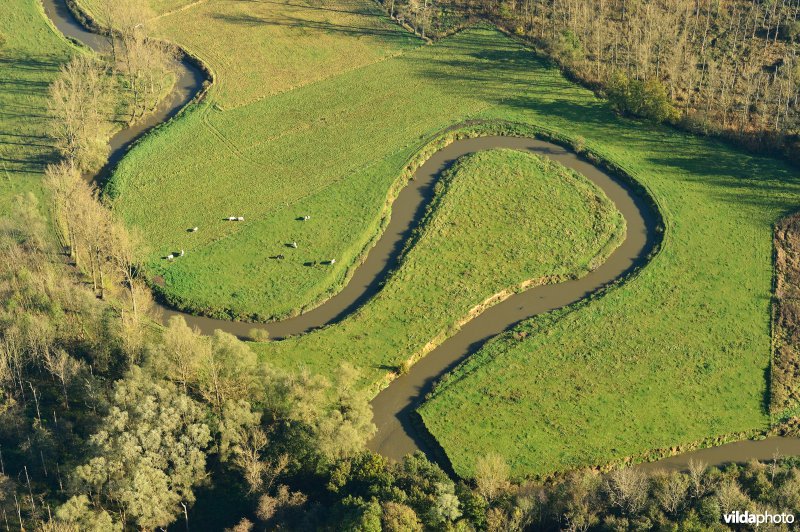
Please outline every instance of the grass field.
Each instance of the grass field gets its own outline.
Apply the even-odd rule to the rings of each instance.
[[[601,463],[705,438],[766,427],[767,372],[770,358],[769,304],[771,295],[773,222],[800,206],[800,176],[781,162],[742,153],[719,142],[615,116],[606,103],[564,78],[558,71],[497,31],[475,28],[430,46],[408,47],[402,41],[378,60],[319,78],[298,76],[310,82],[268,98],[271,72],[265,68],[249,81],[266,86],[262,93],[240,80],[241,101],[223,81],[210,99],[138,146],[123,162],[114,179],[117,210],[147,235],[153,248],[148,272],[164,276],[166,295],[181,305],[210,313],[260,317],[283,316],[325,298],[345,281],[348,269],[380,229],[386,199],[406,161],[438,131],[465,119],[500,119],[538,126],[572,139],[582,137],[593,152],[618,165],[645,186],[659,205],[666,227],[661,251],[638,276],[595,300],[526,324],[533,333],[522,343],[504,337],[483,349],[422,410],[423,419],[461,474],[470,475],[475,458],[492,449],[506,455],[516,475],[543,474],[560,468]],[[413,345],[427,343],[436,330],[411,328],[432,310],[408,307],[417,279],[397,276],[397,308],[373,311],[390,300],[385,294],[341,324],[292,341],[255,346],[268,363],[325,372],[348,359],[376,380]],[[275,25],[255,23],[241,26],[240,40],[272,38]],[[293,240],[301,244],[295,256],[282,262],[268,260]],[[181,247],[187,249],[186,259],[167,265],[158,257]],[[302,267],[303,261],[335,258],[338,265],[328,269]],[[412,314],[392,323],[382,321],[402,304]],[[318,224],[299,225],[294,218],[311,213]],[[246,223],[226,224],[221,217],[244,214]],[[308,23],[310,34],[333,32]],[[223,8],[225,2],[207,2],[201,9]],[[338,32],[343,46],[358,37]],[[369,323],[361,316],[369,308],[376,321]],[[184,229],[197,225],[201,231],[190,236]],[[428,253],[420,240],[412,252]],[[444,309],[451,302],[428,302]],[[190,21],[191,6],[180,17]]]
[[[560,165],[530,154],[509,150],[490,150],[461,158],[437,186],[436,195],[412,247],[407,251],[402,264],[379,293],[355,314],[340,324],[315,333],[259,346],[265,359],[293,369],[309,368],[315,372],[334,374],[344,359],[363,369],[363,382],[373,384],[386,374],[386,369],[396,368],[418,355],[429,342],[453,334],[454,325],[494,294],[520,286],[527,281],[542,284],[581,276],[605,259],[624,236],[624,219],[600,190],[582,176]]]
[[[724,435],[766,428],[770,353],[770,312],[773,222],[800,206],[799,172],[772,161],[739,153],[719,143],[674,132],[603,118],[602,113],[571,114],[566,106],[564,116],[548,123],[569,134],[586,136],[589,146],[622,166],[648,188],[658,202],[667,224],[662,250],[637,277],[592,301],[534,319],[492,342],[457,369],[420,409],[424,423],[446,451],[458,474],[470,477],[476,458],[490,451],[501,453],[509,462],[515,476],[544,475],[561,470],[645,455],[650,449],[662,449]],[[529,333],[524,342],[514,339],[520,330]],[[574,116],[573,124],[557,123]]]
[[[158,16],[150,23],[151,31],[181,45],[185,49],[203,60],[215,74],[216,82],[209,101],[222,108],[229,109],[379,61],[420,45],[420,41],[398,26],[388,23],[375,3],[363,0],[324,0],[315,2],[271,0],[244,2],[237,0],[207,0],[196,2],[181,0],[154,1],[150,2]],[[79,0],[82,7],[92,11],[95,0]],[[199,28],[213,28],[213,31],[198,31]]]
[[[17,194],[31,192],[41,197],[41,178],[45,165],[56,159],[57,155],[47,134],[47,109],[48,87],[61,65],[76,50],[46,23],[38,3],[30,0],[7,0],[3,8],[3,15],[0,19],[0,115],[0,213],[8,212],[11,200]]]
[[[229,111],[219,111],[206,104],[197,107],[172,126],[151,137],[126,158],[113,178],[117,210],[131,223],[144,229],[154,249],[148,270],[166,279],[165,293],[176,305],[214,315],[265,318],[284,316],[324,298],[343,284],[347,271],[378,231],[388,192],[405,163],[436,131],[495,107],[508,119],[523,118],[516,107],[497,98],[513,93],[518,86],[536,86],[536,73],[523,65],[507,67],[493,58],[506,54],[513,59],[520,48],[491,30],[467,32],[436,46],[423,46],[403,55]],[[286,250],[285,243],[297,240],[299,248],[290,261],[276,261],[268,258]],[[337,258],[334,269],[314,269],[303,266],[304,262]],[[184,260],[168,264],[160,258],[175,249],[186,249]],[[493,84],[464,73],[492,71],[499,77]],[[245,216],[245,224],[234,224],[222,221],[226,216]],[[297,223],[297,216],[312,214],[312,224]],[[186,234],[186,227],[200,227],[198,233]],[[153,205],[164,206],[163,214],[154,213]],[[570,97],[570,89],[558,97]]]

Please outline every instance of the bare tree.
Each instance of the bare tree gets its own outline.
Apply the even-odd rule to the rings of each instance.
[[[619,507],[622,511],[628,514],[635,514],[642,508],[647,500],[648,494],[648,482],[647,477],[641,470],[634,468],[621,468],[610,473],[606,481],[606,490],[612,505]]]
[[[54,352],[49,352],[44,361],[45,368],[55,377],[56,377],[61,385],[64,397],[64,407],[69,410],[69,403],[68,388],[75,377],[78,376],[82,367],[81,363],[67,354],[63,349],[59,349]]]
[[[659,503],[667,514],[672,516],[676,515],[685,503],[689,487],[689,482],[686,476],[677,472],[670,472],[655,478],[660,481],[658,484],[659,488],[656,493]]]
[[[510,471],[508,466],[503,457],[495,452],[481,457],[476,461],[475,470],[475,480],[478,491],[483,497],[490,501],[509,489],[510,485],[509,478]]]
[[[708,490],[706,475],[707,465],[701,461],[690,460],[688,470],[690,485],[690,492],[693,498],[699,498],[706,494]]]
[[[100,0],[95,4],[94,13],[98,21],[104,28],[111,50],[113,64],[119,61],[124,49],[124,40],[145,27],[148,21],[153,18],[154,13],[146,0],[129,0],[125,1],[111,0]]]
[[[169,86],[168,82],[171,66],[175,58],[175,52],[172,47],[163,42],[147,38],[143,30],[137,29],[122,38],[122,43],[124,51],[120,69],[125,77],[130,96],[130,111],[129,121],[134,122],[153,110]]]
[[[137,290],[139,282],[137,275],[137,267],[141,261],[143,245],[138,233],[130,231],[120,222],[110,224],[109,244],[109,259],[116,272],[122,277],[122,281],[128,292],[134,320],[139,320],[139,309],[137,303],[140,290]]]
[[[106,74],[103,65],[89,56],[79,55],[66,64],[50,88],[49,113],[52,119],[49,130],[61,154],[73,165],[81,171],[97,170],[105,161],[108,153],[107,140],[111,130],[111,125],[108,118],[111,106],[110,78]]]
[[[73,226],[74,220],[71,210],[77,190],[82,184],[80,175],[76,167],[68,161],[63,161],[57,164],[48,166],[45,170],[45,186],[48,190],[53,204],[52,208],[54,221],[62,242],[68,249],[71,257],[76,258],[73,239],[76,231]]]

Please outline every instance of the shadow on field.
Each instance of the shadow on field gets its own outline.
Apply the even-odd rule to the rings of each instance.
[[[437,54],[426,61],[422,67],[414,70],[445,91],[475,95],[485,100],[510,106],[531,109],[551,100],[576,105],[572,112],[578,117],[587,104],[596,109],[606,107],[602,102],[587,102],[585,90],[554,74],[553,68],[548,61],[536,55],[529,50],[517,47],[509,40],[506,45],[498,46],[497,36],[490,33],[468,33],[446,39],[437,45],[451,53]]]
[[[589,138],[613,134],[617,145],[634,145],[649,154],[647,161],[659,166],[677,170],[669,173],[688,183],[703,183],[710,198],[738,205],[763,208],[765,216],[787,215],[797,209],[786,201],[786,195],[800,195],[800,174],[787,165],[777,164],[774,158],[751,155],[720,140],[700,137],[671,127],[616,115],[604,99],[587,97],[587,91],[553,72],[550,63],[527,49],[497,46],[497,41],[480,34],[461,35],[457,41],[442,44],[456,50],[457,58],[428,61],[421,73],[443,90],[458,96],[466,94],[474,95],[493,103],[531,112],[533,118],[547,124],[561,124]]]
[[[776,211],[782,217],[795,212],[799,206],[787,201],[787,195],[797,197],[800,193],[800,175],[789,166],[776,164],[776,160],[763,157],[753,156],[722,147],[721,149],[707,152],[701,149],[687,153],[653,146],[654,156],[649,158],[653,163],[679,170],[679,178],[686,183],[695,183],[702,182],[704,186],[710,187],[714,198],[734,205],[757,207],[759,211],[770,218],[767,223],[775,222],[772,218]]]
[[[335,24],[330,22],[325,22],[310,20],[284,15],[279,18],[275,17],[267,18],[250,15],[231,15],[218,13],[211,16],[216,19],[226,23],[247,26],[277,26],[309,30],[314,30],[327,33],[338,33],[350,36],[359,36],[368,35],[391,38],[390,40],[408,40],[408,35],[395,30],[384,30],[368,27]]]
[[[363,11],[355,11],[325,7],[290,3],[292,2],[279,2],[271,0],[259,0],[259,4],[271,4],[279,6],[286,6],[299,8],[303,10],[308,10],[332,12],[339,13],[350,14],[369,17],[380,18],[384,15],[366,9]]]
[[[4,91],[8,90],[12,91],[17,90],[21,93],[29,93],[30,90],[43,89],[47,88],[49,85],[47,82],[39,80],[32,80],[16,79],[10,80],[6,79],[4,80],[0,80],[0,91]]]
[[[40,133],[46,129],[46,121],[50,118],[43,111],[43,102],[48,96],[49,74],[58,70],[60,63],[53,60],[25,56],[9,58],[0,58],[0,72],[4,72],[0,79],[0,153],[4,145],[13,146],[13,155],[0,154],[0,173],[8,175],[40,172],[44,166],[57,159],[57,155],[47,137]]]
[[[28,56],[28,57],[10,59],[0,57],[0,67],[9,65],[13,67],[15,71],[28,70],[39,73],[43,71],[54,71],[60,67],[60,63],[52,60],[45,60]]]

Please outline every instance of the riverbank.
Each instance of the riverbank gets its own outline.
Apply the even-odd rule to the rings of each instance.
[[[774,161],[740,154],[718,143],[615,117],[603,104],[566,82],[521,48],[499,41],[486,29],[453,36],[463,64],[436,62],[444,42],[402,57],[403,92],[395,94],[402,114],[370,100],[365,105],[384,114],[381,120],[350,124],[364,137],[363,124],[385,125],[411,116],[406,112],[421,93],[407,90],[408,80],[425,80],[418,86],[438,105],[433,122],[450,126],[453,116],[470,109],[475,119],[509,118],[544,125],[571,139],[580,139],[602,158],[622,167],[651,192],[665,216],[665,244],[658,258],[631,282],[551,323],[550,336],[532,334],[532,327],[523,328],[528,340],[514,344],[506,334],[502,345],[532,349],[518,360],[527,374],[548,376],[540,385],[550,398],[518,417],[528,424],[524,433],[537,436],[540,445],[517,444],[509,453],[563,444],[570,453],[561,464],[604,463],[606,457],[637,455],[641,450],[767,426],[767,417],[761,407],[769,348],[768,311],[771,223],[797,203],[793,174]],[[261,124],[280,124],[261,111],[317,94],[347,93],[356,98],[385,93],[371,88],[370,75],[379,72],[382,88],[393,87],[390,69],[398,66],[391,59],[250,107],[227,113],[209,111],[180,121],[180,131],[189,137],[173,136],[174,127],[125,160],[127,170],[145,171],[161,187],[185,186],[160,172],[173,173],[161,159],[173,156],[176,164],[192,153],[181,142],[206,130],[198,120],[213,121],[237,147],[243,144],[229,124],[240,124],[243,112]],[[374,347],[360,339],[327,351],[318,332],[301,339],[254,346],[269,363],[290,367],[305,363],[324,372],[344,360],[355,361],[378,382],[403,359],[387,360],[384,367],[372,366]],[[386,183],[421,144],[415,140],[376,167],[371,165],[317,198],[321,203],[300,203],[273,214],[220,245],[241,249],[240,241],[269,236],[256,230],[281,226],[272,222],[298,209],[320,212],[324,197],[367,198],[373,207],[385,200]],[[496,432],[484,423],[503,425],[514,409],[501,402],[471,416],[490,438]],[[382,146],[402,145],[405,133],[387,137],[385,130],[370,130],[366,136],[377,144],[364,147],[355,156],[380,157]],[[340,121],[308,131],[330,132],[309,145],[335,146],[349,126]],[[461,383],[469,389],[492,389],[506,368],[493,362],[482,369],[480,386]],[[208,178],[246,190],[240,175],[211,172]],[[266,265],[273,250],[264,245],[264,257],[254,256],[246,264],[252,274]],[[242,151],[262,162],[279,140]],[[445,110],[446,103],[467,97],[484,106]],[[442,66],[441,70],[414,72],[416,57],[434,54],[421,64]],[[487,86],[487,79],[515,80],[526,75],[533,77],[503,88]],[[493,59],[469,54],[478,41],[483,54],[492,49]],[[570,360],[582,361],[583,371],[575,381]],[[330,259],[336,251],[311,244],[310,248]],[[161,199],[140,198],[150,214]],[[197,225],[177,218],[175,231]],[[721,382],[739,382],[735,397]],[[432,125],[426,122],[403,130],[428,130]],[[345,90],[354,81],[367,92]],[[331,162],[350,158],[339,149]],[[290,130],[283,141],[299,140]],[[469,398],[458,411],[470,412]],[[506,95],[499,104],[494,89]],[[209,263],[201,249],[196,259]],[[539,390],[523,390],[523,396],[536,394]],[[509,443],[494,436],[493,445]],[[241,130],[256,139],[258,131]],[[350,226],[338,220],[333,229]],[[217,186],[194,179],[195,185]],[[465,68],[478,60],[481,68]],[[729,251],[751,249],[748,255]],[[480,360],[491,361],[497,351]],[[314,176],[318,165],[305,172]],[[481,412],[492,411],[491,420]]]

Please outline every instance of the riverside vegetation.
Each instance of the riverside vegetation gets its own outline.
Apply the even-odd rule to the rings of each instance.
[[[797,161],[800,145],[800,114],[798,110],[798,86],[800,82],[800,3],[796,0],[667,0],[656,2],[632,2],[628,0],[607,0],[591,2],[576,0],[507,0],[495,2],[480,0],[383,0],[383,5],[393,16],[410,22],[417,31],[441,37],[477,18],[488,18],[510,33],[526,40],[555,61],[571,76],[607,95],[621,112],[674,123],[697,133],[722,135],[751,149],[774,153],[781,152]]]
[[[379,293],[353,315],[338,325],[310,334],[254,346],[264,361],[297,371],[306,368],[326,374],[345,360],[361,368],[365,386],[374,386],[390,367],[401,371],[423,354],[427,344],[450,335],[458,322],[478,312],[481,304],[495,294],[582,276],[602,262],[618,246],[625,232],[624,219],[602,191],[582,176],[558,164],[530,154],[508,150],[489,150],[460,158],[442,177],[427,213],[406,250],[397,271],[393,273]]]
[[[427,425],[462,475],[470,475],[470,466],[490,441],[499,446],[516,475],[543,474],[556,469],[645,455],[649,450],[767,428],[771,421],[764,402],[771,348],[770,319],[772,225],[795,208],[800,198],[796,170],[778,160],[748,154],[716,140],[619,116],[609,104],[564,77],[559,70],[521,44],[491,28],[477,26],[430,45],[411,46],[391,33],[364,30],[365,37],[396,46],[396,53],[249,103],[235,102],[230,94],[210,89],[207,99],[140,143],[122,162],[112,178],[115,212],[146,235],[151,252],[145,262],[148,275],[164,278],[157,291],[176,306],[213,315],[261,319],[283,316],[312,306],[340,287],[381,229],[387,203],[408,161],[444,129],[467,119],[523,124],[506,128],[511,135],[541,129],[582,147],[640,183],[654,199],[666,225],[660,251],[639,275],[597,299],[529,324],[525,342],[507,337],[487,347],[422,410]],[[343,359],[362,369],[363,384],[375,391],[388,372],[416,353],[387,335],[345,333],[367,315],[362,316],[300,339],[255,345],[264,362],[289,367],[333,368]],[[241,40],[220,41],[215,47],[256,46],[248,34],[286,41],[285,26],[272,24],[268,5],[247,5],[213,19],[223,33],[238,27]],[[163,34],[183,45],[180,33],[167,30],[168,19],[207,20],[206,8],[186,19],[192,7],[157,19]],[[445,415],[456,404],[476,420],[465,435]],[[294,240],[300,245],[288,261],[271,260]],[[161,258],[172,249],[187,249],[182,260],[169,263]],[[260,86],[266,71],[252,66],[249,84]],[[505,429],[519,418],[526,420],[520,437]],[[222,73],[222,55],[208,56],[212,71]],[[334,257],[338,262],[328,269],[304,265]],[[295,218],[309,213],[324,223],[298,223]],[[542,375],[540,386],[531,386],[521,375]],[[232,214],[246,216],[240,225],[221,221]],[[436,335],[419,334],[415,345],[423,346]],[[322,339],[349,338],[349,342],[326,345]],[[193,40],[190,49],[203,53]]]
[[[465,58],[506,73],[534,72],[531,82],[507,83],[505,98],[475,114],[479,119],[508,118],[553,130],[618,166],[643,183],[659,204],[667,228],[660,254],[636,277],[596,299],[528,324],[491,344],[443,386],[422,413],[459,471],[475,484],[453,483],[435,466],[416,456],[394,466],[360,449],[372,432],[364,385],[375,381],[369,365],[319,365],[320,372],[288,371],[294,363],[279,343],[247,345],[224,333],[201,338],[178,319],[161,329],[147,319],[148,294],[137,275],[136,238],[78,177],[75,155],[49,169],[47,200],[64,206],[47,225],[35,196],[17,196],[2,228],[2,339],[4,519],[50,528],[164,527],[182,517],[232,527],[241,514],[263,526],[377,529],[452,528],[518,529],[527,526],[625,527],[675,523],[712,527],[723,504],[756,508],[790,506],[796,472],[790,460],[719,472],[702,470],[662,482],[627,470],[604,477],[589,473],[542,488],[509,483],[510,478],[600,463],[669,443],[767,425],[761,399],[766,383],[752,375],[769,363],[768,309],[770,224],[796,205],[796,173],[773,160],[745,155],[718,143],[616,117],[605,104],[562,78],[556,71],[491,29],[476,29],[418,53],[436,53],[436,46],[460,47]],[[599,379],[593,393],[605,400],[598,411],[610,427],[592,444],[594,418],[560,455],[552,453],[552,441],[564,441],[564,427],[596,408],[577,380],[560,394],[549,395],[550,405],[569,406],[553,414],[554,430],[544,430],[534,408],[525,411],[527,441],[542,437],[544,456],[525,443],[508,452],[508,439],[496,440],[504,458],[488,453],[483,435],[473,430],[460,442],[433,411],[449,400],[486,428],[486,411],[502,427],[517,405],[546,390],[521,389],[520,376],[546,361],[537,352],[551,355],[542,384],[566,383],[580,374],[569,364],[590,352],[582,370],[600,378],[612,371],[623,380]],[[479,180],[481,160],[536,171],[543,180],[558,175],[575,190],[588,190],[560,169],[515,153],[494,152],[462,161],[457,168]],[[655,404],[665,405],[673,422],[643,439],[639,427]],[[66,234],[77,270],[53,261],[52,224]],[[160,446],[130,445],[143,426],[158,427]],[[20,3],[30,14],[14,32],[46,27],[35,5]],[[127,160],[190,120],[191,112],[139,145]],[[209,516],[188,511],[199,496],[226,509]],[[459,181],[454,177],[427,220],[431,229]],[[386,175],[396,175],[423,139],[387,165]],[[430,254],[424,232],[406,257]],[[546,341],[566,341],[567,351],[556,359]],[[464,386],[485,390],[482,410]],[[88,221],[100,223],[102,239],[82,230]],[[739,396],[726,396],[725,377],[737,381]],[[551,340],[533,332],[552,319]],[[688,400],[662,401],[666,387]],[[313,346],[316,334],[335,334],[336,327],[298,340]],[[41,161],[53,160],[51,146],[40,146]],[[536,131],[529,126],[508,126],[507,134]],[[670,361],[670,368],[647,367],[657,359]],[[513,395],[495,393],[500,378]],[[485,92],[474,97],[491,99],[491,84],[483,83]],[[613,336],[599,328],[601,323],[614,324]],[[675,341],[678,328],[693,339]],[[451,71],[466,77],[468,63]],[[703,491],[680,488],[700,481]],[[649,353],[634,352],[634,344],[649,347]],[[753,256],[730,253],[745,246]],[[674,321],[685,312],[693,321]],[[521,91],[524,102],[508,97]],[[19,53],[16,44],[2,53]],[[44,163],[30,172],[42,175]]]
[[[229,335],[199,336],[177,317],[164,329],[143,324],[143,335],[133,338],[125,318],[131,307],[109,293],[103,301],[75,273],[52,261],[46,222],[24,201],[0,227],[0,368],[3,408],[0,418],[0,511],[6,526],[46,530],[87,530],[158,529],[172,524],[197,529],[244,531],[256,529],[402,531],[414,530],[639,529],[680,526],[686,529],[720,529],[720,514],[729,511],[799,511],[800,465],[791,458],[719,469],[693,464],[687,473],[647,473],[634,469],[621,469],[602,475],[595,471],[578,471],[544,484],[512,483],[509,465],[497,454],[482,455],[474,464],[474,482],[455,482],[421,455],[411,455],[398,464],[360,449],[372,430],[366,396],[352,391],[353,368],[343,367],[334,382],[307,373],[290,375],[260,364],[248,346]]]

